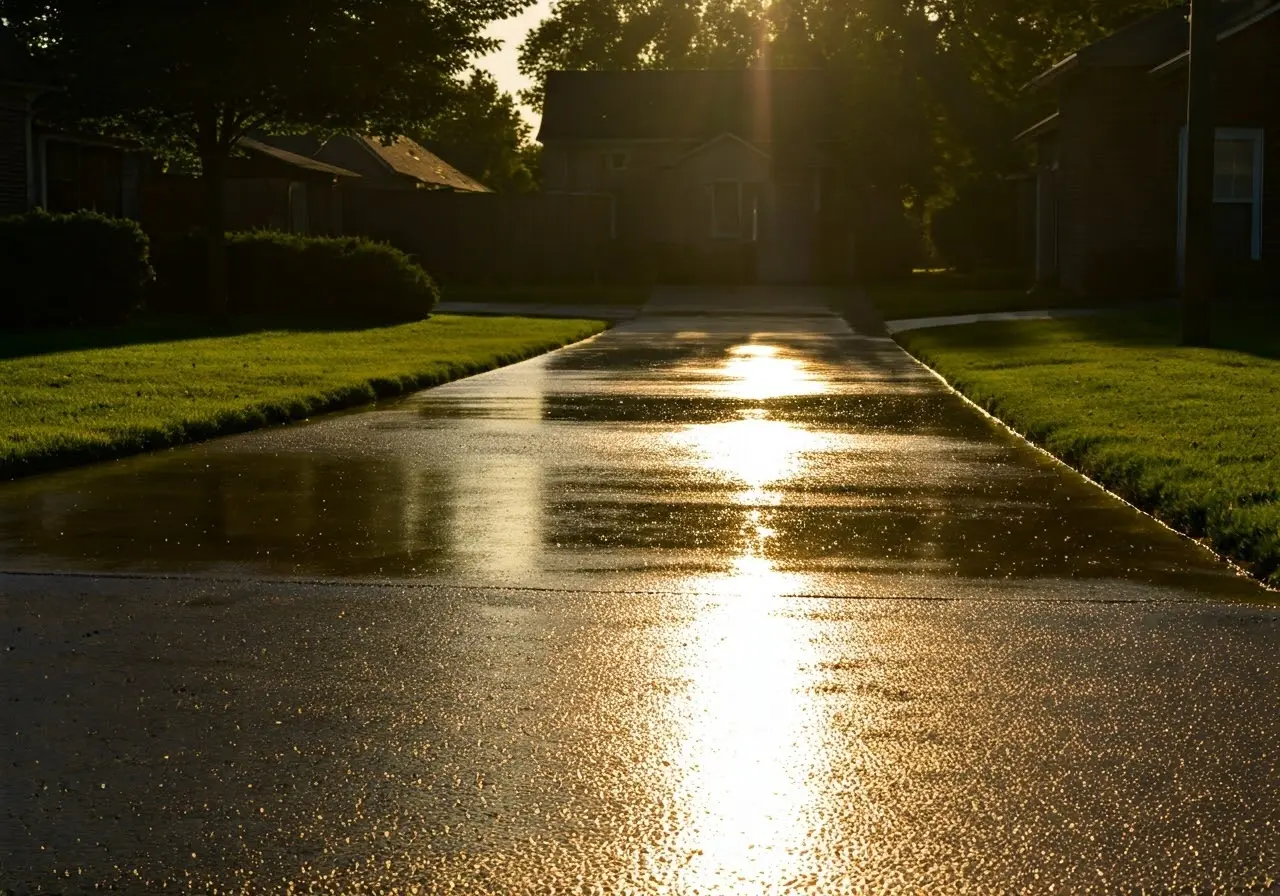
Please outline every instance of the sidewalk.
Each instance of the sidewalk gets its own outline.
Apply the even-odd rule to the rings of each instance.
[[[441,301],[435,309],[436,313],[490,316],[511,316],[557,318],[580,318],[614,322],[630,320],[637,316],[640,309],[635,307],[605,305],[514,302],[477,302]]]

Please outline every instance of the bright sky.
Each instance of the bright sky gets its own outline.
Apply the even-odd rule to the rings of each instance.
[[[490,35],[503,41],[503,45],[500,50],[482,59],[480,64],[494,75],[500,88],[515,95],[520,89],[529,86],[529,81],[519,74],[517,61],[519,45],[529,30],[548,14],[552,0],[538,0],[535,4],[516,17],[495,23],[487,30]],[[536,128],[539,118],[532,109],[522,107],[525,116]]]

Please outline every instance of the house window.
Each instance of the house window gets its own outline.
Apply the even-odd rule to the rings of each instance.
[[[1216,256],[1224,260],[1261,260],[1262,228],[1263,129],[1217,128],[1215,141],[1213,195],[1213,224]],[[1185,243],[1186,131],[1184,126],[1181,139],[1179,250],[1181,256]]]
[[[742,205],[741,184],[736,181],[718,181],[712,184],[712,236],[718,238],[738,238],[742,232]]]
[[[627,169],[629,161],[629,157],[627,153],[623,152],[606,152],[600,154],[600,166],[602,170],[613,171],[622,171]]]

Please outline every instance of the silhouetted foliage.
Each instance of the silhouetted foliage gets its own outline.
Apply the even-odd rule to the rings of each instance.
[[[39,211],[0,219],[0,284],[4,284],[0,301],[0,327],[24,328],[120,324],[143,305],[145,288],[152,278],[148,239],[136,222],[91,212],[55,215]]]
[[[426,319],[440,298],[438,288],[430,276],[405,253],[389,245],[360,238],[307,237],[271,231],[229,233],[226,238],[230,311],[237,314],[278,315],[299,319],[392,323]],[[197,310],[207,254],[203,235],[196,234],[158,244],[155,253],[157,280],[149,305],[156,311],[186,313]]]
[[[530,192],[538,186],[539,145],[531,142],[532,128],[523,118],[512,95],[501,90],[491,74],[475,69],[466,81],[459,82],[446,107],[421,130],[410,134],[422,144],[460,170],[498,192]]]
[[[43,66],[59,76],[61,115],[139,140],[168,157],[186,156],[196,161],[207,184],[207,228],[210,234],[210,295],[215,313],[226,312],[222,245],[225,165],[238,140],[256,128],[274,133],[347,129],[387,137],[415,130],[441,108],[452,81],[475,55],[495,45],[483,32],[491,21],[517,12],[527,0],[320,0],[248,3],[220,0],[198,3],[157,0],[0,0],[0,17]]]
[[[1172,5],[1174,0],[1027,0],[1019,3],[997,0],[778,0],[768,4],[752,0],[561,0],[521,45],[520,69],[536,81],[525,99],[539,105],[545,73],[558,69],[732,68],[753,65],[826,68],[841,102],[846,171],[851,184],[897,194],[921,208],[926,201],[945,200],[972,179],[1023,168],[1025,150],[1011,141],[1024,97],[1019,89],[1039,71],[1078,48],[1154,10]]]

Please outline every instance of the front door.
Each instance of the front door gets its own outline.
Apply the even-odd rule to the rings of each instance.
[[[814,188],[809,177],[797,177],[776,181],[771,185],[773,194],[772,211],[759,237],[758,276],[761,281],[773,283],[804,283],[813,281],[814,257],[814,243],[816,227]]]

